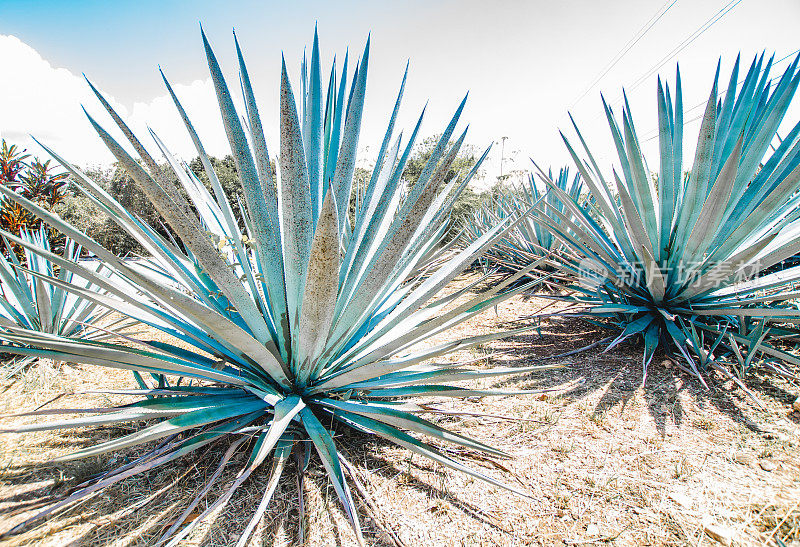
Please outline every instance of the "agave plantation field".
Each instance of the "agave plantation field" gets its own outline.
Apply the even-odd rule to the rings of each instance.
[[[326,64],[316,34],[297,81],[291,81],[284,59],[280,82],[280,139],[268,144],[243,51],[234,39],[244,110],[238,112],[219,61],[204,33],[201,39],[231,152],[229,167],[237,182],[223,181],[221,161],[212,159],[164,71],[160,75],[198,155],[189,166],[151,130],[146,145],[88,79],[105,116],[87,118],[153,216],[122,202],[110,187],[40,143],[70,178],[71,191],[109,219],[142,256],[133,261],[59,213],[65,176],[3,144],[2,228],[6,256],[0,262],[0,349],[7,354],[0,411],[0,542],[11,545],[569,545],[800,544],[800,292],[800,266],[790,265],[800,250],[800,125],[782,126],[800,81],[799,55],[781,72],[765,54],[735,65],[729,76],[716,70],[698,135],[685,133],[681,75],[657,83],[658,157],[644,158],[628,101],[618,114],[603,102],[617,164],[602,170],[577,124],[562,139],[575,165],[554,170],[534,165],[523,188],[504,188],[457,215],[489,149],[465,162],[464,98],[419,155],[417,146],[425,109],[412,128],[396,128],[409,69],[402,76],[391,113],[364,112],[370,59],[370,39],[358,57],[349,53]],[[388,116],[372,172],[355,168],[363,116]]]
[[[551,361],[565,366],[554,374],[532,374],[512,381],[488,382],[489,387],[556,389],[535,396],[471,399],[443,404],[449,410],[466,414],[441,417],[437,422],[510,452],[513,460],[470,460],[495,477],[509,476],[530,488],[534,498],[526,501],[413,455],[386,442],[345,431],[339,432],[340,444],[365,491],[356,493],[368,544],[377,545],[479,545],[718,545],[704,529],[715,526],[737,545],[763,544],[776,532],[797,542],[800,461],[798,455],[799,418],[787,411],[796,390],[790,384],[759,376],[751,381],[765,407],[761,409],[731,383],[715,385],[712,393],[687,374],[676,374],[676,366],[659,354],[645,388],[639,384],[640,347],[626,343],[605,354],[602,346]],[[47,526],[7,541],[8,545],[139,545],[151,543],[173,519],[194,490],[202,487],[216,468],[202,465],[205,459],[220,459],[225,446],[181,463],[175,474],[149,472],[49,522]],[[127,433],[130,429],[108,426],[85,432],[38,433],[28,438],[2,433],[2,510],[11,524],[34,512],[35,504],[68,491],[72,485],[115,464],[113,455],[56,466],[43,466],[51,457]],[[577,319],[542,321],[541,329],[453,355],[453,361],[478,359],[477,366],[521,366],[602,341],[609,333]],[[47,363],[6,384],[3,412],[35,407],[68,390],[136,385],[128,374],[86,365],[55,367]],[[313,460],[303,477],[305,537],[308,545],[357,544],[318,463]],[[280,481],[274,500],[254,538],[255,545],[293,545],[301,540],[297,479],[288,475]],[[240,516],[254,511],[267,479],[257,475],[186,545],[229,545],[241,530]],[[538,297],[518,297],[466,323],[441,340],[520,326],[519,315],[533,313],[552,302]],[[226,470],[215,493],[236,474],[233,468]],[[511,417],[517,421],[478,416],[474,412]],[[460,287],[475,279],[474,273],[455,282]],[[109,402],[107,395],[95,395],[89,400]]]

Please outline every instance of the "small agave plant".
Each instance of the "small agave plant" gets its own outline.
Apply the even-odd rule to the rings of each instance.
[[[392,136],[405,82],[404,77],[375,166],[352,225],[348,214],[369,64],[369,41],[347,86],[347,56],[340,73],[333,67],[324,91],[317,34],[297,102],[284,63],[280,85],[280,147],[274,174],[245,62],[236,42],[245,108],[243,125],[206,36],[203,42],[222,117],[244,191],[245,203],[235,209],[227,200],[199,138],[166,78],[165,82],[213,186],[210,193],[151,131],[152,137],[175,176],[171,179],[94,87],[96,95],[140,157],[140,164],[91,117],[90,122],[181,241],[168,241],[123,208],[98,185],[52,151],[48,150],[75,177],[80,188],[151,254],[157,267],[125,262],[60,219],[19,196],[3,192],[81,244],[116,274],[108,279],[68,257],[60,257],[20,240],[20,244],[103,289],[103,293],[88,291],[53,276],[36,273],[44,281],[145,323],[184,342],[182,347],[163,342],[147,342],[134,347],[17,330],[2,333],[6,351],[136,371],[142,378],[157,374],[161,384],[125,392],[140,400],[75,419],[19,427],[20,432],[150,420],[150,424],[128,435],[79,450],[61,462],[140,446],[136,461],[105,473],[6,533],[18,533],[51,513],[135,474],[151,470],[215,442],[228,443],[219,463],[226,464],[238,450],[249,450],[249,459],[222,497],[206,504],[201,516],[184,526],[187,516],[203,501],[218,473],[158,540],[175,545],[216,509],[224,505],[247,477],[269,461],[270,480],[258,509],[241,532],[237,545],[244,545],[264,513],[292,448],[315,447],[359,541],[363,542],[356,509],[344,472],[347,465],[334,440],[332,425],[337,423],[386,439],[437,462],[498,485],[503,484],[430,445],[448,442],[498,458],[507,454],[442,427],[420,414],[438,410],[409,400],[417,396],[460,397],[510,393],[457,386],[454,382],[528,372],[545,367],[476,369],[432,359],[510,334],[487,334],[430,346],[429,338],[536,283],[512,288],[513,278],[474,297],[468,288],[442,296],[441,290],[488,248],[521,222],[512,216],[436,267],[418,271],[445,229],[449,209],[474,172],[460,182],[443,180],[466,136],[463,132],[450,142],[465,102],[459,105],[413,189],[406,193],[400,179],[422,122],[421,115],[407,143]]]
[[[701,370],[713,369],[738,380],[759,355],[777,373],[791,375],[785,363],[800,364],[798,358],[778,346],[797,339],[800,311],[792,302],[799,294],[791,288],[800,277],[797,267],[761,277],[756,274],[800,251],[800,123],[770,149],[800,80],[797,57],[779,78],[769,79],[772,58],[765,63],[763,54],[753,61],[740,86],[738,57],[726,91],[718,98],[719,66],[703,116],[693,162],[686,164],[683,155],[684,114],[679,71],[676,78],[674,97],[659,79],[657,93],[660,155],[657,173],[649,172],[626,99],[621,128],[605,101],[605,111],[619,158],[621,174],[614,170],[611,185],[603,175],[579,131],[575,128],[587,159],[582,159],[566,137],[562,136],[593,198],[587,209],[540,171],[540,176],[567,207],[567,213],[541,209],[535,217],[569,247],[576,258],[563,258],[561,268],[585,281],[572,287],[591,316],[606,319],[622,331],[611,346],[638,334],[644,339],[643,373],[659,345],[679,353],[686,370],[701,377]]]
[[[537,185],[535,176],[530,174],[525,184],[512,192],[504,191],[488,200],[481,208],[477,209],[463,227],[462,241],[473,242],[505,219],[525,217],[520,223],[486,253],[480,260],[484,265],[513,273],[525,268],[544,257],[548,257],[562,248],[561,240],[554,236],[548,228],[526,213],[537,205],[548,211],[553,211],[554,221],[561,225],[567,206],[552,192],[542,192]],[[579,173],[570,178],[568,166],[559,170],[558,176],[554,178],[552,170],[548,170],[548,178],[560,189],[576,201],[580,200],[583,185]]]
[[[88,340],[99,340],[111,336],[107,328],[98,328],[93,326],[101,321],[111,312],[92,301],[81,298],[67,290],[43,281],[44,277],[54,277],[64,284],[74,285],[82,290],[92,291],[97,289],[90,282],[77,278],[69,270],[57,268],[55,264],[36,251],[51,252],[47,228],[43,226],[38,230],[22,230],[19,237],[8,234],[3,239],[7,253],[7,257],[0,254],[0,327],[12,331],[19,329],[68,337],[84,338]],[[76,261],[80,258],[81,246],[68,239],[60,256],[62,260]],[[6,374],[13,374],[32,361],[32,356],[7,367]],[[24,264],[17,256],[14,244],[24,245]],[[102,264],[94,262],[96,275],[104,275]],[[128,321],[124,324],[117,322],[106,327],[124,328],[131,325]]]

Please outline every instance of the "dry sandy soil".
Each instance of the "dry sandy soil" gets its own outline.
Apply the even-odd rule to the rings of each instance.
[[[605,338],[610,333],[576,318],[549,318],[538,321],[538,329],[452,356],[452,361],[482,358],[476,366],[558,363],[564,367],[483,385],[507,388],[549,390],[540,394],[443,402],[455,411],[488,413],[512,418],[456,416],[439,418],[440,423],[511,453],[514,459],[494,462],[449,449],[466,458],[470,465],[529,491],[531,499],[519,497],[375,439],[343,429],[337,432],[337,444],[353,465],[364,492],[355,494],[368,545],[782,545],[800,545],[800,415],[790,406],[800,393],[799,385],[756,374],[748,381],[765,407],[760,408],[735,386],[710,379],[710,391],[658,355],[642,387],[640,349],[632,342],[603,353],[604,344],[580,353],[552,358]],[[225,448],[219,446],[174,465],[125,482],[51,519],[42,527],[2,543],[8,545],[151,545],[209,477]],[[38,506],[106,468],[136,455],[130,452],[60,465],[46,464],[51,457],[131,431],[133,426],[96,428],[65,433],[0,434],[0,532],[25,519]],[[352,545],[356,544],[316,455],[301,481],[290,464],[251,545]],[[35,408],[62,392],[133,384],[130,374],[93,367],[40,363],[3,386],[0,415]],[[252,477],[217,516],[186,541],[186,545],[232,545],[257,505],[267,478],[265,473]],[[517,297],[439,337],[438,341],[531,324],[529,316],[552,302],[540,297]],[[93,406],[109,396],[66,397],[49,406]],[[226,467],[223,486],[244,462],[244,454]],[[298,511],[298,491],[303,491],[304,516]],[[13,418],[0,422],[4,428],[21,421]]]

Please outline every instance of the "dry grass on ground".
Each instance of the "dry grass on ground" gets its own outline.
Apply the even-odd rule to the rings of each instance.
[[[518,497],[373,438],[340,429],[336,442],[353,465],[370,501],[357,494],[367,543],[377,545],[483,545],[779,545],[800,545],[800,417],[790,406],[800,392],[798,385],[758,376],[749,380],[766,407],[761,409],[728,382],[708,391],[660,357],[652,367],[645,386],[641,386],[640,348],[624,344],[605,354],[602,345],[584,352],[545,361],[563,364],[563,368],[483,385],[509,388],[554,389],[538,395],[446,401],[441,405],[462,412],[483,412],[513,417],[513,421],[465,416],[440,418],[440,422],[515,455],[513,460],[494,462],[472,458],[469,464],[531,491],[532,499]],[[6,545],[150,545],[164,529],[157,518],[173,519],[213,471],[225,447],[219,447],[121,484],[48,521],[44,527],[8,541]],[[41,503],[134,454],[111,455],[57,466],[45,464],[49,458],[130,431],[119,426],[73,432],[0,435],[0,530],[29,517]],[[301,484],[306,512],[301,526],[297,507],[298,485],[294,464],[289,466],[252,544],[257,545],[351,545],[355,543],[319,461],[314,456]],[[610,334],[579,319],[542,319],[538,329],[453,356],[453,361],[483,357],[478,366],[503,362],[510,366],[526,366],[600,340]],[[129,374],[90,366],[58,366],[42,362],[3,387],[0,415],[37,407],[62,392],[133,384]],[[187,545],[231,545],[258,503],[267,477],[263,474],[251,478],[216,519],[193,536]],[[517,297],[431,342],[522,326],[528,316],[551,302],[539,297]],[[61,399],[55,406],[91,406],[106,396]],[[243,456],[228,466],[224,476],[229,480],[244,461]],[[210,499],[223,492],[218,486]],[[4,428],[16,420],[3,420]]]

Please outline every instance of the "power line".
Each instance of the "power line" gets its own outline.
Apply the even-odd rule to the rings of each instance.
[[[631,87],[622,89],[631,91],[637,88],[649,78],[655,72],[670,60],[676,56],[710,28],[724,16],[743,0],[730,0],[727,4],[720,9],[693,32],[657,63],[651,67],[648,71],[637,79]],[[608,103],[610,107],[615,107],[622,103],[624,98],[624,94],[614,101]],[[596,120],[605,116],[604,112],[600,112],[591,119]]]
[[[657,11],[634,35],[612,58],[609,62],[584,90],[578,98],[574,100],[568,110],[572,110],[621,60],[653,27],[674,5],[679,0],[667,0]]]
[[[717,22],[739,4],[743,0],[731,0],[718,11],[663,58],[635,81],[628,90],[631,91],[638,87],[646,81],[665,64],[675,57],[693,42],[712,27]],[[621,97],[615,105],[622,101]]]

